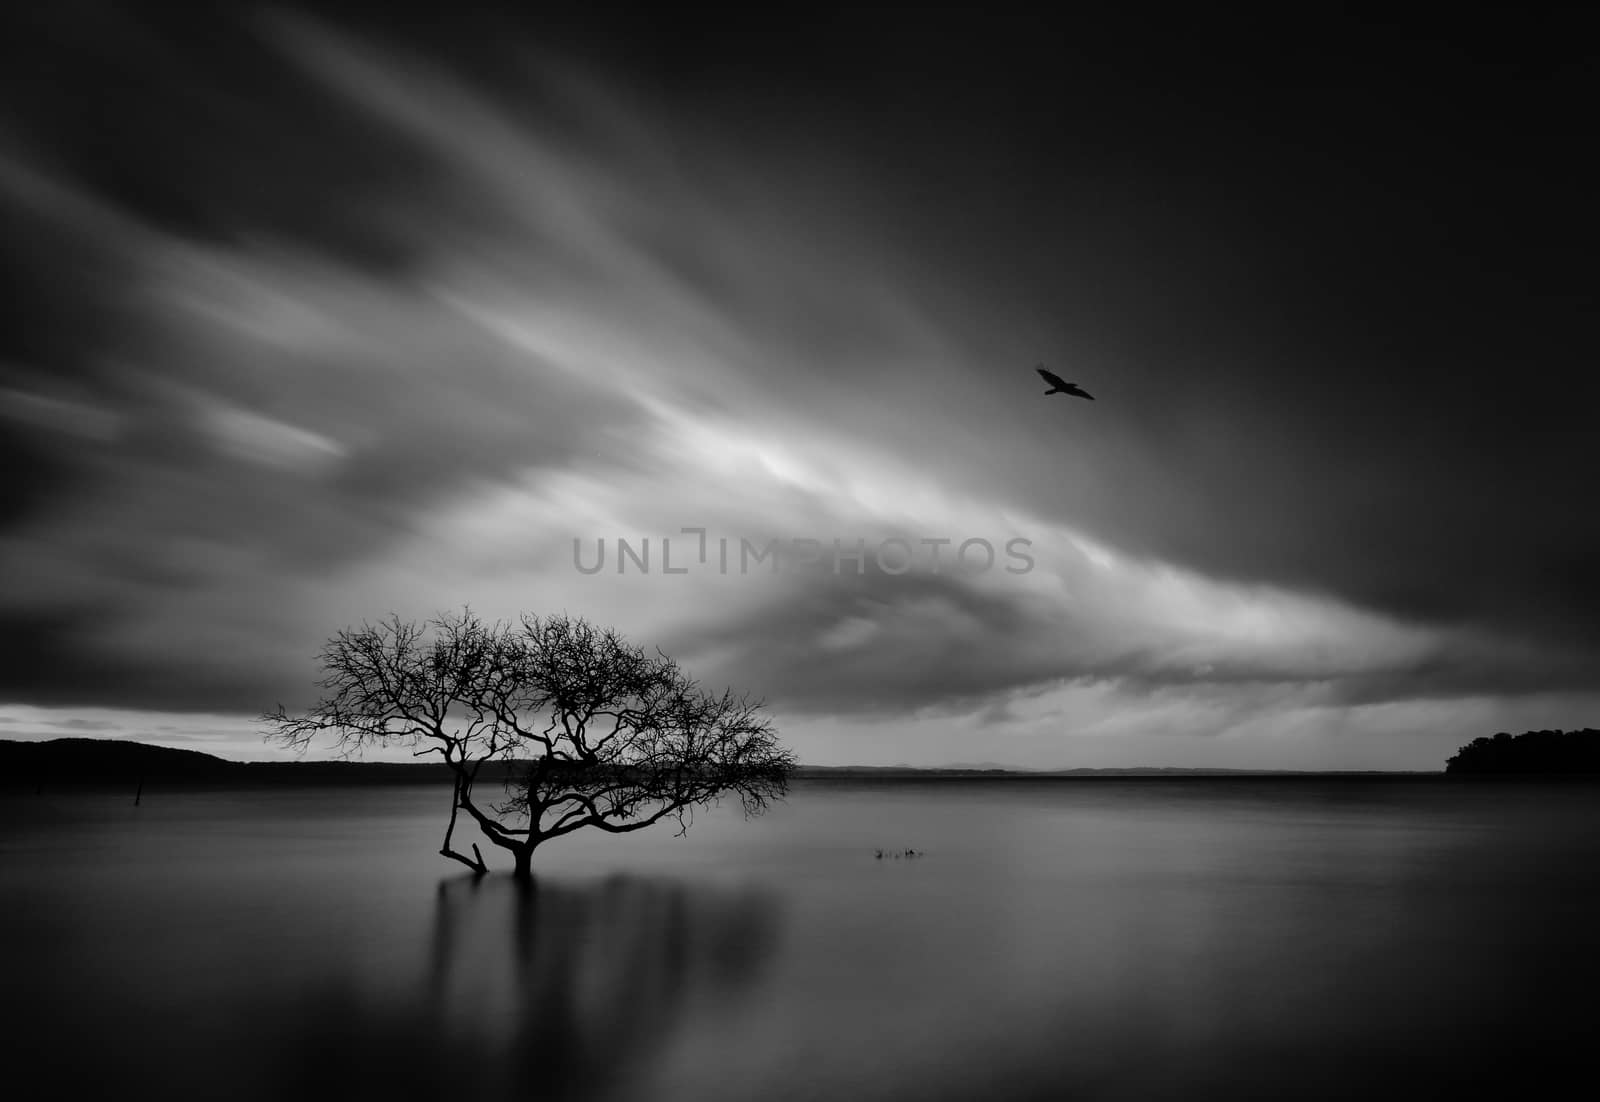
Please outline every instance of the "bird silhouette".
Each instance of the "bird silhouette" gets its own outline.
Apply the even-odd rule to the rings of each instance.
[[[1045,391],[1046,395],[1058,393],[1062,393],[1087,399],[1094,400],[1093,396],[1073,383],[1066,382],[1040,365],[1035,369],[1053,389]]]

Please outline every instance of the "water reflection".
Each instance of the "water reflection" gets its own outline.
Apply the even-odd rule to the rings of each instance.
[[[403,1097],[591,1099],[647,1097],[652,1067],[664,1048],[683,1031],[712,1028],[760,973],[777,945],[777,908],[761,894],[690,886],[670,881],[621,876],[589,885],[469,877],[440,883],[418,999],[410,1007],[358,1007],[351,992],[325,993],[296,1014],[283,1041],[302,1057],[285,1086],[343,1090]]]
[[[760,974],[777,945],[777,910],[769,897],[621,876],[590,886],[470,877],[442,883],[437,895],[426,1004],[440,1032],[454,1044],[481,1047],[499,1072],[480,1086],[502,1094],[535,1086],[540,1097],[622,1098],[649,1081],[648,1069],[664,1047],[682,1031],[711,1028]]]
[[[563,1098],[706,1102],[837,1097],[863,1100],[1309,1098],[1466,1094],[1496,1080],[1520,1095],[1537,1075],[1584,1073],[1600,960],[1589,950],[1600,916],[1600,806],[1595,789],[1263,783],[804,789],[771,821],[702,823],[691,848],[639,836],[628,847],[555,850],[544,878],[528,888],[504,878],[435,880],[433,794],[368,793],[159,803],[19,818],[0,837],[0,969],[9,996],[6,1063],[43,1074],[29,1098]],[[926,861],[876,861],[871,847],[889,837],[930,853]],[[654,871],[597,881],[595,867]]]

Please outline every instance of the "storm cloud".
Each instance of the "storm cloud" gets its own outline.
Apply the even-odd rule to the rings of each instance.
[[[1056,693],[1125,709],[1178,696],[1271,716],[1285,696],[1349,710],[1447,700],[1593,700],[1600,657],[1600,522],[1593,508],[1595,174],[1581,154],[1596,73],[1558,17],[1492,26],[1192,18],[1149,29],[1101,19],[1051,29],[1017,20],[818,13],[792,24],[469,15],[433,28],[338,9],[217,7],[202,16],[94,5],[9,20],[0,170],[5,279],[16,291],[1,335],[0,694],[14,705],[245,714],[310,691],[316,645],[336,628],[394,610],[419,617],[467,603],[490,616],[563,608],[616,625],[798,718],[964,716],[993,725]],[[684,527],[750,540],[1030,539],[1035,566],[1022,574],[822,566],[808,575],[579,573],[572,542],[691,540]],[[1101,400],[1046,400],[1030,368],[1041,360]]]

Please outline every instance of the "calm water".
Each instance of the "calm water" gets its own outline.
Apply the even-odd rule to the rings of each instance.
[[[576,835],[549,845],[531,893],[498,876],[476,883],[435,855],[448,793],[427,787],[148,794],[138,809],[123,795],[0,796],[7,1067],[35,1070],[58,1097],[614,1098],[651,1100],[1288,1097],[1449,1093],[1511,1074],[1538,1095],[1590,1044],[1600,907],[1600,787],[1427,781],[1184,780],[797,785],[789,801],[759,821],[713,810],[678,839],[669,827],[626,837]],[[874,851],[911,847],[924,857],[875,859]]]

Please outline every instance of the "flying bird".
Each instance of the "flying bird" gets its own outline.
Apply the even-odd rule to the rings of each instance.
[[[1087,399],[1094,400],[1093,396],[1073,383],[1064,382],[1061,378],[1040,365],[1035,369],[1052,388],[1046,391],[1046,395],[1058,393],[1062,393]]]

